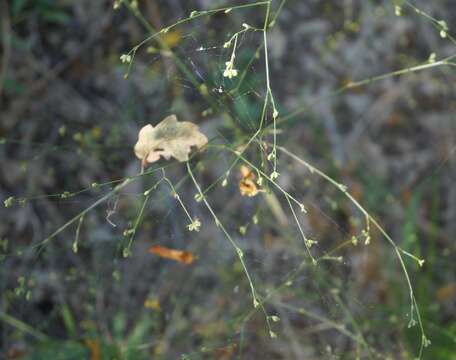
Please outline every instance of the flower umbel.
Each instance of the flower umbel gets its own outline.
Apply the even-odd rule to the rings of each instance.
[[[238,70],[234,68],[234,62],[236,54],[237,40],[237,35],[239,34],[235,34],[234,37],[224,44],[224,47],[230,47],[232,39],[234,38],[234,43],[232,53],[230,59],[230,60],[225,63],[225,69],[223,73],[223,76],[228,78],[230,79],[237,76],[238,74]]]
[[[223,76],[228,78],[230,79],[237,76],[238,74],[238,70],[233,68],[234,64],[233,65],[233,60],[230,61],[225,63],[226,67],[224,71]]]
[[[201,223],[198,218],[195,218],[191,223],[187,225],[188,230],[190,231],[194,231],[199,232],[201,225]]]
[[[123,63],[127,63],[127,64],[131,63],[132,58],[131,55],[127,54],[122,54],[120,57],[121,62]]]

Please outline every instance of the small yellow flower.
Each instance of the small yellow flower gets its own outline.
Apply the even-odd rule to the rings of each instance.
[[[188,230],[190,231],[194,231],[199,232],[201,225],[201,223],[198,218],[195,218],[191,223],[187,225]]]
[[[273,119],[276,120],[279,114],[278,110],[274,108],[273,113]]]
[[[273,180],[277,179],[279,176],[280,175],[277,171],[273,171],[270,175],[270,179]]]
[[[230,79],[237,76],[238,74],[238,70],[233,68],[233,61],[228,61],[230,62],[226,62],[226,67],[224,71],[223,76],[228,78]]]
[[[124,54],[120,56],[120,59],[122,63],[126,63],[128,64],[130,63],[132,58],[131,59],[131,55],[125,54]]]

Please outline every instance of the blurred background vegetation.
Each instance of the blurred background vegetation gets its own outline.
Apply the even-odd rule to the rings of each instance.
[[[319,242],[311,249],[319,264],[312,265],[285,197],[268,185],[255,197],[240,196],[239,162],[222,182],[236,157],[223,146],[235,148],[246,143],[258,127],[266,90],[263,33],[249,30],[238,37],[235,63],[240,75],[230,80],[222,75],[233,49],[222,46],[245,24],[263,29],[265,5],[215,12],[188,21],[159,34],[138,49],[131,64],[121,62],[119,58],[150,35],[198,11],[242,5],[255,1],[175,0],[101,1],[83,0],[0,0],[1,41],[0,96],[0,196],[7,206],[0,209],[0,294],[0,358],[16,359],[412,359],[418,355],[422,338],[419,326],[410,327],[409,290],[393,247],[372,227],[369,244],[365,246],[364,216],[338,189],[279,152],[277,184],[304,204],[309,212],[297,215],[308,237]],[[271,18],[277,17],[268,31],[269,68],[272,92],[279,113],[277,143],[310,162],[347,187],[352,195],[378,220],[401,248],[426,262],[421,268],[411,258],[405,258],[430,346],[423,350],[423,359],[456,359],[456,101],[454,67],[444,64],[395,76],[392,72],[438,61],[456,53],[451,30],[456,21],[456,2],[449,0],[403,2],[366,0],[272,1]],[[221,222],[244,252],[244,258],[264,307],[253,308],[249,285],[235,251],[202,202],[195,201],[197,191],[183,163],[163,160],[119,192],[110,193],[120,180],[139,174],[140,164],[133,151],[139,129],[147,123],[156,124],[170,113],[199,125],[213,145],[190,160],[196,178]],[[162,166],[189,212],[201,221],[201,232],[188,232],[187,218],[165,182],[158,186],[145,204],[143,193],[160,179]],[[147,252],[154,244],[192,252],[197,260],[189,266]],[[261,147],[252,145],[244,155],[269,175],[271,168]],[[41,242],[106,194],[111,196],[48,241]],[[139,222],[128,257],[124,257],[133,227]],[[346,85],[384,74],[388,75],[351,87]],[[264,140],[272,141],[272,131],[264,131]],[[449,30],[443,34],[440,20],[444,20]]]

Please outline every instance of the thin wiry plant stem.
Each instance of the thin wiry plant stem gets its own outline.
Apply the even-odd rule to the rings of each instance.
[[[82,217],[95,208],[106,201],[113,196],[119,192],[134,180],[131,178],[126,178],[122,183],[118,185],[111,191],[96,201],[91,205],[82,211],[56,230],[50,235],[45,239],[36,244],[32,245],[31,248],[41,248],[63,231],[68,227],[77,221]]]
[[[429,343],[425,333],[418,305],[414,293],[410,277],[402,256],[402,250],[394,241],[379,223],[367,211],[347,190],[345,186],[339,183],[323,172],[296,155],[287,150],[286,148],[279,146],[278,150],[282,152],[307,168],[308,168],[310,172],[316,174],[333,185],[347,197],[359,210],[380,232],[390,244],[393,248],[396,254],[408,286],[410,299],[410,324],[413,325],[414,319],[414,314],[416,314],[422,336],[420,352],[419,358],[421,356],[423,348]],[[417,260],[416,256],[411,259]],[[419,262],[420,266],[422,263],[420,260]],[[404,254],[409,255],[406,251]]]
[[[270,325],[269,317],[267,313],[258,296],[248,269],[244,259],[244,254],[242,250],[236,242],[231,236],[221,222],[204,195],[201,190],[201,188],[194,175],[189,163],[187,162],[186,164],[188,172],[198,192],[201,197],[203,202],[208,210],[212,216],[217,227],[219,227],[234,249],[242,266],[244,272],[248,281],[250,288],[252,296],[253,303],[253,307],[256,308],[260,306],[265,316],[266,321],[269,331],[269,333],[273,338],[274,334]]]

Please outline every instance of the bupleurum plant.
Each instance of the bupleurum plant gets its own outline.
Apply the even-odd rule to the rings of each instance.
[[[408,328],[419,327],[420,346],[415,357],[421,360],[425,348],[430,344],[406,260],[411,259],[421,268],[425,260],[401,247],[385,229],[379,220],[369,212],[343,183],[298,154],[307,149],[291,150],[286,141],[287,132],[291,132],[290,121],[305,113],[315,103],[376,82],[439,67],[453,67],[455,55],[440,58],[436,53],[429,54],[429,58],[414,66],[360,80],[351,80],[313,103],[291,110],[279,104],[272,84],[269,34],[280,20],[281,13],[288,4],[287,0],[251,2],[205,10],[193,10],[187,16],[161,29],[154,29],[141,12],[140,2],[133,0],[115,0],[113,5],[116,10],[126,7],[145,27],[150,34],[126,53],[119,56],[127,80],[135,70],[135,59],[143,49],[147,53],[157,53],[174,64],[177,70],[197,92],[206,109],[201,112],[201,118],[189,118],[183,113],[171,114],[163,119],[155,118],[139,130],[137,143],[130,146],[131,155],[138,158],[138,171],[136,175],[101,183],[94,183],[88,188],[63,192],[54,196],[64,200],[73,199],[81,194],[104,189],[110,189],[89,206],[59,227],[43,240],[30,246],[29,250],[44,252],[47,245],[66,229],[76,229],[71,251],[79,253],[81,233],[87,215],[96,208],[115,199],[133,184],[150,184],[141,190],[139,211],[122,232],[125,240],[120,243],[122,257],[127,260],[135,257],[134,244],[149,207],[156,203],[152,196],[159,195],[174,199],[181,211],[183,227],[194,237],[212,224],[230,245],[237,258],[244,281],[249,290],[251,307],[244,310],[240,333],[257,313],[262,314],[267,334],[272,338],[287,338],[286,334],[278,330],[276,325],[281,319],[275,307],[278,303],[284,308],[321,323],[348,338],[356,349],[354,358],[388,358],[389,350],[375,347],[375,343],[357,323],[356,317],[346,308],[339,290],[330,288],[331,299],[345,316],[346,324],[341,324],[322,314],[276,300],[279,294],[286,293],[306,271],[308,282],[317,281],[318,277],[332,276],[329,264],[342,264],[352,248],[364,246],[366,252],[374,242],[386,241],[400,266],[409,297]],[[349,202],[359,233],[352,235],[329,251],[321,249],[318,234],[310,235],[308,216],[314,211],[314,204],[306,204],[306,197],[292,192],[280,174],[295,171],[310,179],[320,179]],[[224,40],[216,46],[222,53],[219,66],[213,75],[219,82],[202,82],[196,69],[169,46],[165,35],[190,23],[205,27],[205,19],[221,14],[227,17],[235,17],[237,13],[251,10],[262,14],[261,25],[244,22],[230,33],[220,35]],[[285,233],[296,230],[300,240],[299,264],[271,288],[259,286],[261,276],[252,274],[250,263],[254,262],[239,237],[245,237],[250,226],[263,226],[262,217],[269,212],[279,222],[279,231]],[[233,99],[239,96],[254,63],[262,69],[262,89],[254,92],[260,98],[258,115],[233,137],[226,123],[239,125],[226,98]],[[263,204],[262,214],[256,213],[236,230],[226,218],[217,200],[217,193],[231,187],[249,201]],[[440,38],[456,43],[446,22],[432,17],[408,1],[396,0],[391,3],[390,9],[397,17],[417,15],[423,18],[437,31]],[[156,244],[147,250],[154,255],[188,265],[198,263],[198,255],[184,249],[175,249],[164,241],[162,246]],[[247,62],[239,57],[246,37],[259,41]],[[34,199],[8,197],[4,202],[5,207],[21,206]],[[23,278],[19,283],[17,294],[31,296],[26,287],[26,282]],[[224,119],[217,125],[205,126],[207,117]],[[212,166],[218,174],[215,179],[207,172]],[[111,225],[111,215],[115,214],[115,206],[105,218]],[[176,179],[176,168],[185,173]],[[193,205],[189,201],[197,201],[197,211]],[[22,255],[5,253],[4,257]],[[186,193],[192,189],[191,199]],[[241,337],[239,348],[243,346]]]

